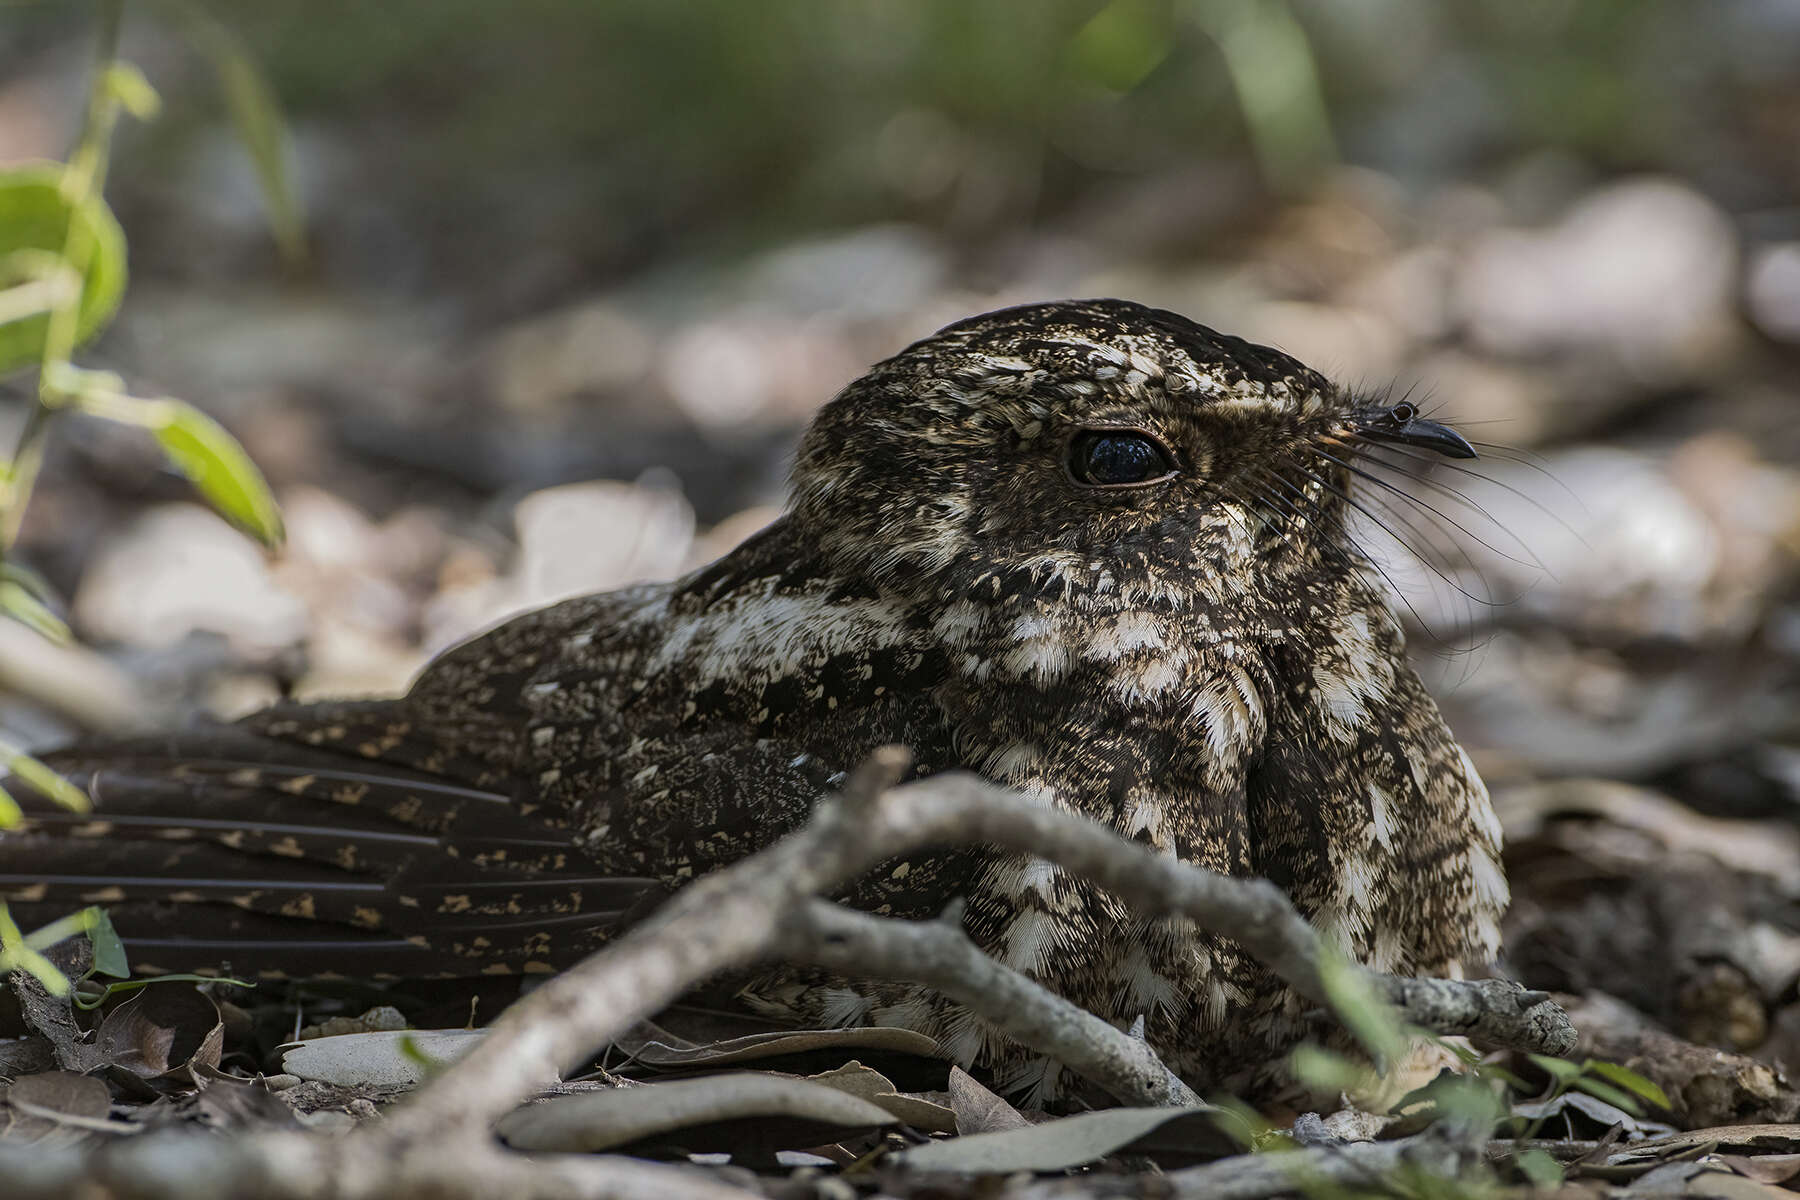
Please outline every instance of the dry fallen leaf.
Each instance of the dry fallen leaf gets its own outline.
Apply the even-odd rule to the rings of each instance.
[[[662,1069],[684,1069],[729,1065],[825,1050],[881,1051],[927,1058],[941,1058],[941,1052],[934,1039],[907,1029],[868,1027],[824,1030],[773,1031],[699,1044],[645,1023],[615,1041],[615,1047],[631,1057],[632,1063]]]
[[[1014,1107],[958,1067],[953,1067],[950,1073],[948,1091],[955,1118],[956,1132],[963,1136],[1024,1128],[1030,1124]]]
[[[1734,1154],[1719,1154],[1717,1158],[1741,1175],[1761,1182],[1775,1184],[1788,1182],[1800,1174],[1800,1153],[1753,1156]]]
[[[250,1079],[222,1072],[217,1069],[196,1066],[193,1070],[196,1077],[203,1085],[197,1093],[183,1101],[192,1119],[209,1128],[234,1131],[258,1129],[299,1127],[294,1110],[280,1099],[263,1078]]]
[[[879,1072],[853,1060],[843,1066],[831,1071],[807,1077],[808,1081],[837,1089],[866,1100],[882,1108],[906,1124],[925,1133],[956,1133],[956,1114],[951,1108],[916,1096],[899,1093],[892,1082]]]
[[[597,1152],[631,1148],[643,1152],[678,1149],[688,1152],[772,1152],[817,1146],[900,1124],[899,1120],[881,1107],[840,1090],[804,1080],[766,1073],[733,1073],[560,1097],[518,1108],[497,1123],[496,1132],[517,1150],[562,1152]]]
[[[1554,1118],[1562,1119],[1547,1126],[1539,1135],[1546,1137],[1565,1130],[1570,1137],[1598,1136],[1613,1128],[1619,1128],[1624,1136],[1636,1138],[1674,1132],[1674,1127],[1665,1123],[1641,1119],[1611,1104],[1583,1092],[1569,1091],[1545,1101],[1518,1101],[1511,1106],[1512,1116],[1533,1122]]]
[[[81,1074],[105,1064],[105,1058],[87,1039],[76,1020],[69,998],[50,995],[36,978],[24,972],[15,972],[7,980],[19,1004],[21,1017],[25,1025],[48,1042],[57,1065],[66,1070]]]
[[[1731,1174],[1715,1168],[1699,1171],[1687,1178],[1685,1194],[1710,1200],[1792,1200],[1793,1192],[1749,1178]],[[1635,1182],[1627,1192],[1640,1190]]]
[[[1178,1108],[1121,1108],[1085,1113],[1022,1128],[959,1137],[910,1148],[894,1156],[897,1163],[913,1170],[987,1174],[1006,1174],[1019,1171],[1058,1171],[1080,1166],[1123,1152],[1151,1153],[1189,1163],[1238,1154],[1242,1141],[1225,1134],[1219,1123],[1225,1113],[1211,1106]]]
[[[16,1079],[5,1091],[6,1102],[20,1108],[28,1106],[41,1112],[92,1120],[104,1119],[110,1114],[111,1096],[105,1084],[96,1078],[65,1071],[51,1071]]]
[[[78,1141],[95,1130],[115,1123],[110,1122],[111,1093],[100,1079],[67,1071],[49,1071],[16,1079],[3,1090],[6,1119],[0,1126],[0,1140],[38,1143]],[[122,1125],[125,1131],[136,1132]]]
[[[24,1037],[0,1039],[0,1078],[12,1079],[53,1069],[56,1065],[55,1056],[49,1041],[40,1035],[33,1034]]]
[[[95,1034],[94,1046],[107,1065],[107,1077],[129,1092],[149,1100],[172,1087],[180,1089],[198,1088],[195,1070],[217,1068],[224,1044],[224,1023],[214,999],[194,986],[170,983],[144,988],[110,1011]]]
[[[376,1031],[321,1037],[280,1047],[282,1070],[299,1078],[354,1089],[416,1087],[431,1074],[431,1064],[446,1064],[469,1052],[486,1033],[482,1030]],[[417,1054],[409,1054],[404,1047],[409,1040]]]
[[[1568,779],[1505,790],[1497,800],[1505,806],[1508,842],[1520,841],[1543,833],[1557,816],[1581,815],[1603,819],[1613,825],[1646,834],[1671,853],[1704,854],[1729,870],[1763,876],[1790,889],[1800,880],[1800,831],[1787,822],[1718,818],[1699,813],[1681,802],[1646,788],[1606,779]]]
[[[1761,1151],[1777,1154],[1800,1154],[1800,1124],[1755,1124],[1695,1129],[1635,1143],[1621,1145],[1607,1156],[1606,1162],[1608,1166],[1629,1165],[1650,1161],[1670,1159],[1703,1149],[1712,1153],[1752,1154]]]

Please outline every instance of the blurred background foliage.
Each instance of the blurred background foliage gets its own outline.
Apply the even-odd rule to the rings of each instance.
[[[328,156],[335,170],[302,172],[315,202],[326,276],[356,285],[425,288],[460,282],[458,272],[554,250],[549,278],[500,279],[489,300],[515,310],[595,278],[703,247],[729,253],[803,231],[892,219],[920,221],[968,241],[1051,221],[1134,180],[1201,165],[1262,164],[1264,182],[1293,194],[1316,182],[1334,153],[1415,183],[1505,169],[1521,156],[1560,152],[1586,171],[1669,170],[1694,178],[1735,209],[1786,203],[1800,167],[1793,68],[1800,16],[1777,0],[1699,5],[1618,0],[1380,0],[1359,4],[1249,0],[887,0],[838,3],[815,0],[624,2],[404,0],[373,6],[327,0],[271,0],[222,14],[255,55],[301,132],[300,157]],[[166,47],[144,59],[171,112],[127,146],[121,203],[144,221],[196,206],[194,194],[169,186],[171,167],[206,151],[220,115],[192,53]],[[84,42],[91,13],[79,3],[9,5],[0,69],[29,75]],[[139,39],[153,40],[170,7],[148,4],[131,14]],[[159,271],[208,265],[177,254],[154,262]],[[391,221],[407,230],[387,247],[380,228]]]

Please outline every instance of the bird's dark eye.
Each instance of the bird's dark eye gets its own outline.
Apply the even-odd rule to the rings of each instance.
[[[1403,425],[1417,417],[1418,413],[1416,407],[1408,402],[1402,402],[1389,409],[1389,416],[1395,423]]]
[[[1174,472],[1174,461],[1168,450],[1156,439],[1145,433],[1125,430],[1088,431],[1077,436],[1071,444],[1069,467],[1073,478],[1080,483],[1096,486],[1121,486],[1151,482],[1165,477]]]

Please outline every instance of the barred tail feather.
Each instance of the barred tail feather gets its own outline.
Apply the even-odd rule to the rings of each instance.
[[[83,747],[43,757],[50,766],[89,791],[93,813],[70,813],[9,779],[27,814],[24,826],[0,833],[0,896],[27,930],[90,903],[108,908],[135,970],[224,972],[272,977],[339,975],[382,977],[459,976],[552,970],[585,954],[662,893],[658,881],[601,874],[574,847],[566,829],[499,790],[470,786],[409,766],[265,736],[242,727],[229,726]]]

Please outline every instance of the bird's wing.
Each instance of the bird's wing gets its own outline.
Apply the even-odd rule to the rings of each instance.
[[[238,727],[225,726],[151,739],[92,744],[45,756],[49,765],[89,791],[93,813],[75,814],[6,781],[27,812],[24,826],[0,833],[0,896],[27,930],[89,903],[107,907],[136,967],[152,971],[216,969],[286,975],[422,976],[503,973],[564,964],[595,946],[608,930],[663,891],[661,880],[607,874],[574,849],[568,829],[541,815],[523,812],[510,794],[408,768],[284,742]]]
[[[90,791],[96,811],[84,817],[30,800],[26,827],[0,833],[0,895],[28,928],[90,903],[107,905],[136,965],[172,970],[227,967],[253,973],[425,976],[541,970],[570,963],[687,879],[756,851],[798,825],[839,776],[875,746],[899,739],[946,766],[945,734],[917,680],[894,671],[929,672],[916,653],[875,636],[874,600],[839,596],[775,530],[682,584],[589,596],[524,615],[440,657],[403,699],[275,707],[239,723],[149,739],[83,745],[46,756],[47,763]]]
[[[11,779],[0,782],[24,801],[24,827],[0,832],[0,895],[26,929],[92,903],[108,908],[135,968],[296,976],[418,977],[546,970],[574,961],[669,889],[656,874],[620,874],[580,853],[565,813],[539,804],[513,762],[522,722],[504,700],[539,643],[584,623],[604,630],[639,598],[626,592],[554,606],[509,623],[470,644],[501,643],[518,661],[498,660],[487,692],[468,690],[458,707],[433,709],[412,699],[275,706],[241,722],[134,740],[87,743],[43,756],[47,764],[88,791],[94,812],[72,814]]]

